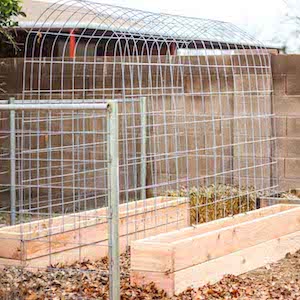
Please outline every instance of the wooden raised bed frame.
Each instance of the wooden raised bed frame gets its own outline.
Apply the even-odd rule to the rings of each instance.
[[[36,221],[13,226],[9,226],[0,228],[0,265],[25,265],[31,267],[45,267],[51,264],[62,263],[69,263],[80,260],[87,259],[98,259],[108,254],[108,231],[107,206],[99,209]],[[188,198],[169,197],[156,197],[120,205],[120,251],[125,251],[126,247],[130,241],[141,238],[164,232],[172,231],[176,229],[183,228],[189,225],[189,202]]]
[[[248,271],[283,258],[287,252],[293,252],[300,249],[300,206],[279,204],[247,213],[230,217],[156,236],[132,242],[131,247],[131,283],[142,284],[153,282],[160,288],[164,289],[169,295],[177,294],[189,287],[197,288],[208,283],[215,283],[227,274],[238,275]]]

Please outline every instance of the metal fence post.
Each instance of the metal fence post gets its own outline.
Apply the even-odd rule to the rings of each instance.
[[[107,123],[108,139],[107,143],[108,153],[108,186],[109,190],[108,194],[109,222],[109,249],[110,283],[110,300],[116,300],[120,299],[120,279],[119,246],[119,158],[118,135],[118,103],[109,102],[107,112]]]
[[[15,121],[15,110],[10,110],[10,200],[11,210],[10,221],[11,225],[15,225],[16,221],[16,142]],[[15,100],[14,98],[10,98],[9,102],[12,106],[14,104]]]
[[[141,190],[141,199],[146,199],[146,188],[145,190],[146,184],[146,152],[147,132],[147,127],[146,104],[146,97],[142,97],[140,101],[141,121],[141,164],[140,185],[142,189]]]

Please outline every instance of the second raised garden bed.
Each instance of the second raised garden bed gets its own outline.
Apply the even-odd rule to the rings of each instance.
[[[247,213],[234,216],[160,235],[132,242],[131,249],[131,282],[135,284],[143,284],[154,282],[158,287],[163,289],[170,295],[177,294],[189,287],[197,288],[209,282],[213,283],[219,280],[226,274],[238,275],[283,258],[287,252],[292,252],[300,249],[300,207],[296,205],[288,205],[280,204]]]

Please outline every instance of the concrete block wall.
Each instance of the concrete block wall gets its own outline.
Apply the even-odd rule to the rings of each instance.
[[[244,166],[243,155],[241,161],[236,162],[235,155],[240,152],[247,154],[257,153],[257,161],[247,160],[253,164],[265,163],[270,159],[269,146],[266,142],[261,152],[251,146],[237,149],[231,145],[239,137],[252,138],[262,134],[257,131],[259,120],[252,125],[241,121],[235,123],[223,121],[223,127],[215,122],[216,129],[212,129],[212,122],[203,127],[202,122],[192,128],[187,133],[184,124],[177,127],[180,136],[176,137],[176,132],[172,126],[164,127],[157,127],[149,133],[152,138],[149,142],[149,152],[156,155],[161,155],[166,152],[187,151],[212,147],[214,142],[212,136],[216,134],[216,145],[229,145],[223,148],[224,152],[216,151],[217,158],[214,162],[210,156],[215,154],[212,150],[199,151],[187,158],[185,154],[178,158],[179,172],[183,179],[188,176],[210,175],[216,167],[216,174],[233,169],[239,169]],[[199,97],[196,93],[202,92],[215,91],[219,89],[218,82],[221,84],[220,88],[222,92],[231,92],[235,89],[239,89],[242,83],[245,90],[260,90],[263,79],[267,90],[271,81],[271,77],[264,75],[243,74],[238,67],[239,61],[229,59],[221,64],[232,66],[225,72],[223,68],[185,68],[183,77],[173,78],[179,87],[184,87],[186,93],[196,94],[192,97],[181,97],[180,90],[176,99],[177,118],[168,115],[168,122],[173,123],[175,121],[184,123],[190,120],[185,115],[196,110],[198,121],[202,121],[204,108],[205,113],[209,113],[214,109],[215,116],[221,115],[232,116],[243,113],[244,107],[251,109],[253,114],[260,114],[262,109],[257,106],[262,104],[252,95],[248,98],[244,96],[241,101],[238,95],[226,93],[217,97]],[[272,110],[276,115],[276,124],[278,139],[276,155],[278,159],[280,186],[284,189],[300,187],[300,178],[299,174],[300,158],[300,56],[273,55],[272,60],[274,100]],[[0,62],[0,79],[5,79],[7,93],[0,95],[0,99],[6,99],[10,96],[22,97],[22,85],[23,63],[22,59],[11,59]],[[175,159],[168,159],[168,166],[153,159],[147,166],[149,175],[147,179],[147,185],[152,186],[153,170],[157,172],[156,179],[158,184],[175,180]],[[155,112],[164,108],[174,111],[169,97],[164,96],[164,103],[159,94],[162,85],[156,82],[157,71],[153,71],[152,78],[148,78],[146,67],[142,69],[144,94],[148,93],[149,80],[158,92],[153,103]],[[261,167],[254,176],[251,172],[247,173],[233,172],[219,179],[228,183],[234,182],[234,177],[249,178],[262,178],[262,185],[269,185],[270,167],[267,163],[266,167]],[[78,64],[76,71],[76,84],[88,87],[93,87],[93,68],[87,66],[84,72],[82,64]],[[41,70],[41,74],[34,72],[32,77],[30,73],[25,79],[35,87],[40,75],[42,79],[43,89],[49,90],[49,64],[44,64]],[[106,75],[105,87],[111,86],[112,80],[110,65],[103,69],[100,63],[97,70],[96,87],[99,91],[103,86],[102,76]],[[55,91],[62,88],[62,75],[59,71],[59,65],[55,64],[53,72],[53,87]],[[63,75],[65,79],[63,86],[67,91],[63,94],[64,98],[68,97],[71,80],[72,69],[66,67]],[[130,94],[132,87],[138,87],[138,78],[134,76],[130,87],[129,74],[128,70],[126,77]],[[164,88],[169,88],[171,74],[166,67]],[[77,92],[76,98],[93,98],[93,94],[85,94]],[[159,113],[151,122],[157,124],[164,123]],[[139,142],[130,142],[129,147],[136,147],[135,153],[139,153]],[[121,80],[115,80],[115,86],[116,92],[121,91]],[[169,136],[167,145],[161,143],[160,136]],[[116,69],[115,77],[120,77],[122,73],[120,69]],[[174,141],[178,139],[181,148],[176,149]],[[269,103],[269,95],[266,91],[264,100]],[[187,58],[184,62],[188,65],[194,58]],[[50,96],[56,100],[57,95],[53,92]],[[174,67],[173,74],[179,74],[178,70]],[[260,80],[256,83],[255,76],[260,76]],[[267,110],[262,113],[269,113],[269,106],[265,106]],[[107,98],[113,90],[107,90]],[[208,75],[212,78],[209,86]],[[132,130],[128,128],[128,134],[132,134]],[[184,138],[188,134],[188,144]],[[134,188],[134,183],[129,183],[130,187]],[[266,129],[269,124],[262,124]],[[142,93],[138,89],[133,92]],[[201,60],[200,64],[208,63]],[[212,72],[207,75],[207,69]],[[249,130],[253,125],[254,131]],[[244,106],[238,105],[245,102]],[[121,185],[124,180],[120,179]],[[215,64],[213,60],[209,63]]]
[[[300,187],[300,55],[273,55],[272,59],[273,85],[273,108],[276,115],[276,133],[278,138],[277,147],[278,168],[280,188],[286,190],[290,188],[295,188]]]

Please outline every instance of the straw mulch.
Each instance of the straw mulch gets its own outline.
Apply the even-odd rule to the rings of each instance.
[[[208,186],[202,186],[198,188],[194,187],[188,190],[184,188],[179,191],[168,191],[167,196],[189,197],[190,201],[190,206],[191,224],[195,224],[202,223],[245,212],[252,210],[256,208],[256,200],[257,196],[254,187],[247,187],[249,188],[222,184],[214,185],[213,184]]]

